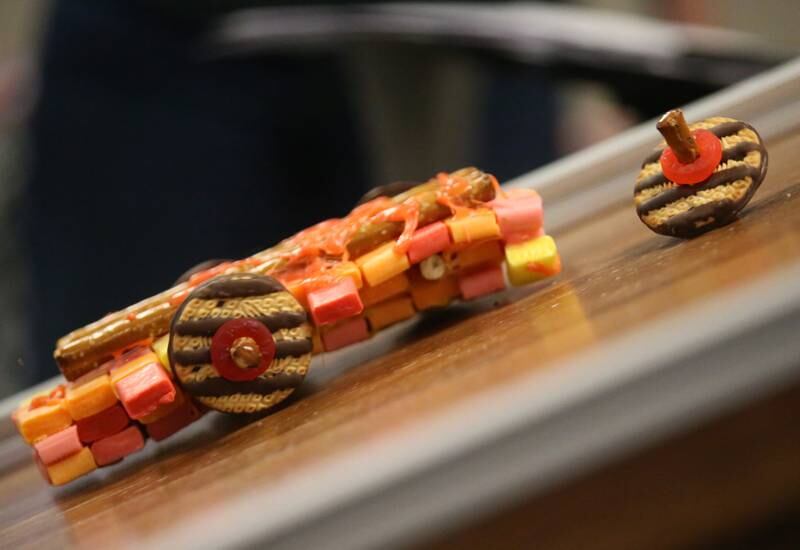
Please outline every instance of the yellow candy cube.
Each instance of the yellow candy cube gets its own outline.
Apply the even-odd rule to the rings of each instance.
[[[340,263],[331,270],[335,273],[343,278],[350,277],[353,281],[357,289],[362,288],[363,284],[361,271],[357,265],[353,262],[346,261]]]
[[[92,379],[77,386],[68,388],[64,404],[66,409],[74,420],[82,419],[98,413],[114,405],[118,401],[111,386],[111,381],[107,373]]]
[[[151,348],[156,355],[159,361],[172,378],[172,370],[168,356],[169,333],[152,342]]]
[[[500,229],[493,211],[486,209],[474,211],[463,217],[453,217],[444,221],[450,230],[451,237],[454,243],[462,243],[473,242],[486,239],[500,238]]]
[[[410,264],[406,255],[395,250],[395,243],[391,241],[364,255],[358,258],[355,262],[360,269],[368,285],[374,287],[409,269]]]
[[[88,447],[84,447],[81,451],[66,458],[48,467],[47,470],[50,480],[53,485],[63,485],[79,477],[89,473],[96,469],[96,464],[93,455]]]
[[[542,236],[522,243],[506,245],[505,256],[509,280],[513,286],[528,284],[559,273],[561,269],[561,265],[555,242],[550,236]]]

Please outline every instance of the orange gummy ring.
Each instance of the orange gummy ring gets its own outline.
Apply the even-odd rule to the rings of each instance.
[[[719,164],[722,158],[722,145],[720,139],[710,131],[701,129],[691,132],[698,147],[699,155],[694,162],[686,164],[680,162],[671,148],[667,145],[660,158],[660,164],[666,178],[679,185],[691,185],[699,183],[707,179],[712,174]]]

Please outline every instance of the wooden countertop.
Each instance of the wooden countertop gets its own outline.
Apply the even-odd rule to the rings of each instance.
[[[800,131],[769,138],[770,165],[768,178],[738,222],[689,242],[653,235],[637,218],[628,194],[587,218],[560,227],[554,232],[564,261],[565,271],[557,279],[472,308],[464,307],[430,317],[411,328],[396,331],[397,348],[385,354],[367,346],[361,354],[379,355],[362,363],[354,352],[316,362],[319,377],[297,398],[274,414],[248,424],[241,420],[210,414],[172,441],[149,445],[144,453],[61,490],[43,484],[22,442],[12,437],[0,442],[0,539],[5,547],[32,546],[169,544],[163,535],[174,527],[185,542],[190,530],[204,531],[200,518],[223,517],[233,533],[242,516],[225,506],[246,496],[267,493],[322,462],[346,457],[351,450],[383,442],[397,434],[424,428],[440,412],[490,393],[536,372],[548,372],[566,359],[581,354],[639,327],[726,292],[733,292],[800,262]],[[268,519],[272,509],[252,509],[249,514]],[[331,489],[321,485],[315,489],[322,495]],[[682,341],[671,343],[680,354]],[[657,335],[669,341],[670,333]]]

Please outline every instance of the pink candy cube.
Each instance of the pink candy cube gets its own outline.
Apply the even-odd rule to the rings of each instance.
[[[332,286],[312,291],[308,293],[307,299],[310,311],[315,324],[319,326],[332,323],[336,321],[357,315],[363,311],[364,307],[355,284],[349,276]]]
[[[325,351],[333,351],[342,348],[351,344],[365,340],[369,337],[369,330],[365,319],[361,317],[357,317],[343,322],[335,326],[324,330],[321,335]]]
[[[543,211],[541,198],[537,192],[529,189],[514,189],[507,191],[507,198],[496,198],[488,204],[494,212],[500,229],[502,238],[508,243],[515,243],[522,242],[543,234]]]
[[[458,280],[459,289],[464,299],[470,299],[500,291],[505,289],[505,282],[502,269],[499,265],[493,265],[478,271],[462,275]]]
[[[171,403],[175,399],[176,389],[159,363],[151,363],[129,374],[116,382],[115,389],[118,396],[130,418],[138,419],[154,411],[159,405]]]
[[[436,222],[417,230],[412,236],[410,244],[407,254],[408,259],[411,264],[416,264],[435,254],[443,251],[451,244],[450,233],[446,225],[442,222]]]
[[[51,435],[40,441],[35,444],[34,448],[39,458],[44,465],[48,466],[53,464],[80,451],[83,447],[78,435],[77,427],[74,424],[69,427],[61,431]]]
[[[131,426],[126,429],[118,433],[95,442],[91,445],[90,449],[98,466],[103,466],[111,464],[120,460],[126,456],[140,450],[144,447],[144,438],[140,429],[136,426]]]

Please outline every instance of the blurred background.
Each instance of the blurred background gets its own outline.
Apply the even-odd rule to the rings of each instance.
[[[58,336],[167,287],[187,268],[209,258],[240,258],[324,218],[343,215],[369,187],[396,180],[423,181],[437,172],[474,164],[507,180],[612,135],[665,110],[703,96],[781,62],[800,50],[800,34],[784,21],[798,20],[800,4],[792,1],[638,0],[389,4],[330,2],[319,4],[236,1],[139,0],[4,0],[0,5],[0,266],[0,394],[6,395],[58,372],[50,355]]]

